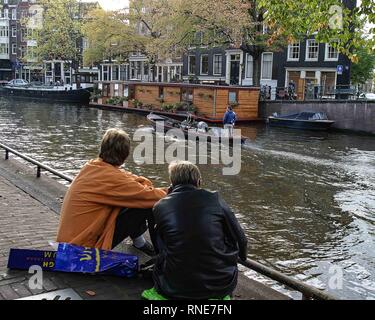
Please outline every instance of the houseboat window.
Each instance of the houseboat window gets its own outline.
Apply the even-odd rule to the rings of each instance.
[[[215,56],[214,54],[213,69],[213,73],[216,75],[221,75],[222,73],[222,55],[220,54],[216,54]]]
[[[191,88],[182,88],[181,93],[182,93],[181,96],[181,100],[184,102],[193,102],[193,89]]]
[[[196,57],[192,55],[188,57],[188,63],[189,73],[190,75],[194,75],[196,72]]]
[[[247,54],[246,67],[246,78],[252,79],[253,77],[253,56],[249,54]]]
[[[129,100],[135,99],[135,85],[129,85],[128,90],[128,96]]]
[[[288,48],[288,60],[291,61],[298,61],[300,58],[300,43],[298,42],[299,43],[294,43],[289,45]]]
[[[124,89],[123,96],[128,98],[129,96],[129,90],[128,86],[124,86]]]
[[[208,75],[209,62],[209,58],[207,54],[203,54],[205,55],[201,55],[201,68],[200,73],[203,75]]]
[[[160,86],[159,87],[159,99],[164,99],[164,87]]]
[[[266,79],[272,79],[273,58],[273,54],[271,53],[263,53],[262,58],[262,79],[268,80]]]
[[[337,61],[339,57],[339,53],[337,49],[331,44],[326,44],[326,53],[325,60],[330,60]]]
[[[318,60],[319,52],[319,43],[314,39],[310,39],[308,40],[307,41],[306,60]]]
[[[238,96],[237,91],[229,91],[229,104],[236,103],[238,103]]]

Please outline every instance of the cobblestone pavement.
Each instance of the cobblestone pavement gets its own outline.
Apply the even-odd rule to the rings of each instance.
[[[151,279],[132,279],[132,280],[110,277],[55,273],[44,272],[43,285],[43,290],[29,290],[28,282],[31,275],[24,271],[11,271],[6,268],[10,248],[41,249],[50,249],[48,243],[55,239],[59,218],[57,214],[0,176],[0,300],[4,299],[8,300],[21,298],[52,291],[69,288],[73,288],[83,299],[93,300],[98,299],[130,300],[139,299],[142,291],[152,286]],[[87,291],[95,292],[95,296],[88,295]]]

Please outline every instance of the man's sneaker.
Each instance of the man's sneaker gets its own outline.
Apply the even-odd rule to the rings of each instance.
[[[152,257],[156,255],[155,250],[154,252],[154,248],[153,245],[149,242],[147,240],[144,246],[140,248],[134,246],[134,245],[132,246],[146,254],[147,255]]]

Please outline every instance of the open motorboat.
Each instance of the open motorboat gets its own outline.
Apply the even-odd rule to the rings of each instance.
[[[164,133],[172,129],[178,129],[182,130],[186,138],[191,136],[206,138],[208,142],[216,142],[220,143],[224,142],[224,139],[228,139],[230,144],[233,144],[233,142],[236,137],[230,136],[228,131],[222,128],[218,127],[210,127],[204,122],[195,122],[190,115],[185,121],[179,121],[165,116],[157,115],[152,113],[147,116],[147,118],[153,125],[155,129],[158,122],[163,122],[164,126]],[[239,138],[242,145],[249,138],[242,136]]]
[[[299,113],[281,116],[277,114],[277,113],[267,119],[270,126],[277,127],[283,127],[296,129],[313,130],[328,130],[335,122],[328,119],[327,115],[322,112],[303,112]]]

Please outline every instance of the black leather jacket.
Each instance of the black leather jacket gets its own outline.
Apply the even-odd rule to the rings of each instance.
[[[233,293],[237,284],[238,270],[237,266],[238,256],[245,261],[247,254],[247,241],[243,231],[235,216],[228,206],[219,196],[217,192],[211,192],[196,188],[190,185],[176,186],[171,193],[154,207],[154,215],[155,219],[157,248],[159,252],[157,257],[153,275],[156,289],[162,294],[172,299],[201,299],[220,298]]]

